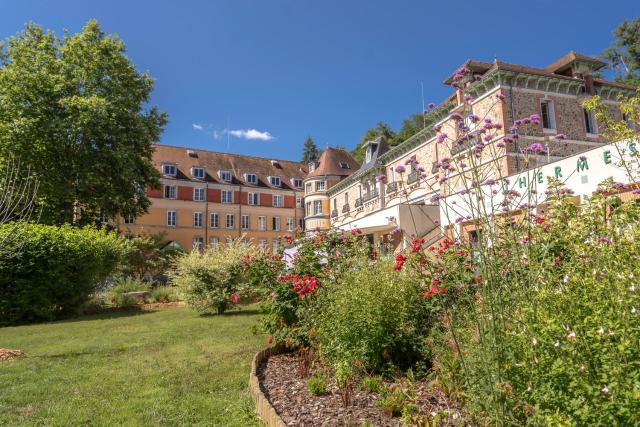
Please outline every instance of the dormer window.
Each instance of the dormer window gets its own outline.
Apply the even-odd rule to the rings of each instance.
[[[200,167],[196,167],[194,166],[191,171],[192,175],[194,178],[203,180],[205,177],[205,172],[204,168]]]
[[[269,179],[272,186],[280,187],[281,185],[281,178],[278,176],[270,176]]]
[[[245,175],[246,184],[257,185],[258,182],[257,175],[252,173],[248,173],[246,174]]]
[[[314,161],[308,163],[309,172],[314,171],[316,167],[316,162]]]
[[[303,180],[300,178],[294,178],[293,180],[293,184],[295,188],[299,188],[299,189],[303,187]]]
[[[368,163],[372,160],[373,154],[377,147],[377,144],[370,144],[367,149],[366,156],[366,163]]]
[[[168,176],[176,176],[177,172],[177,168],[175,164],[164,164],[163,167],[163,175]]]
[[[221,180],[227,182],[231,182],[232,180],[232,175],[230,171],[226,170],[223,170],[219,171],[219,176]]]
[[[350,165],[348,163],[344,162],[339,162],[339,167],[343,169],[350,169]]]

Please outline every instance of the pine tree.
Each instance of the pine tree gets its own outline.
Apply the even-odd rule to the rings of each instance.
[[[320,152],[317,147],[310,135],[306,140],[303,149],[302,158],[301,162],[306,163],[319,160]]]

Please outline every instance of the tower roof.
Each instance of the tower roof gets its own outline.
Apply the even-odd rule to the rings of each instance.
[[[348,176],[357,170],[360,165],[355,160],[350,153],[342,149],[330,147],[324,150],[318,161],[318,165],[313,170],[308,173],[307,178],[318,176],[325,176],[329,175],[338,176]]]

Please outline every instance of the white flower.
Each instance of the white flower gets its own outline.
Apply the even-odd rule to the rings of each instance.
[[[584,364],[581,364],[579,369],[582,373],[583,372],[585,371],[585,367]]]
[[[634,274],[632,273],[630,273],[628,277],[629,277],[629,279],[633,280],[634,278]]]
[[[576,338],[576,334],[575,332],[571,332],[571,333],[567,335],[567,339],[570,340],[575,340]]]
[[[636,288],[635,289],[635,285],[632,285],[627,289],[631,292],[635,292]]]
[[[530,385],[527,389],[527,392],[531,392],[532,389]]]
[[[602,335],[603,335],[605,331],[603,327],[600,327],[598,331],[599,334]]]
[[[533,338],[532,341],[532,345],[534,346],[538,345],[536,344],[538,343],[536,338]]]
[[[565,275],[563,279],[563,283],[566,283],[564,284],[568,283],[569,277],[568,275]]]
[[[554,345],[555,347],[559,347],[560,346],[560,342],[558,341],[556,341]]]
[[[614,331],[613,331],[609,329],[609,333],[607,333],[611,336],[613,336],[615,334]]]
[[[609,394],[609,390],[607,386],[605,385],[601,390],[602,393],[606,395]]]
[[[635,306],[633,306],[631,310],[631,313],[633,314],[637,313],[635,312],[637,311]]]

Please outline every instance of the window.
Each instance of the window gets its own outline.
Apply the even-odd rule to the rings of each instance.
[[[194,201],[204,201],[205,199],[205,188],[194,188],[194,192],[193,197]]]
[[[248,205],[257,205],[259,204],[258,197],[259,196],[258,193],[248,193]]]
[[[294,231],[294,226],[295,228],[294,222],[294,218],[290,217],[287,217],[286,222],[287,227],[287,231],[291,232]]]
[[[245,230],[249,229],[250,227],[250,220],[249,215],[242,215],[241,218],[241,228]]]
[[[267,239],[262,238],[258,240],[258,246],[260,250],[265,251],[267,250],[268,244]]]
[[[316,167],[316,162],[309,162],[308,164],[309,172],[314,171]]]
[[[270,184],[273,186],[280,187],[281,185],[281,178],[278,176],[271,176],[270,179]]]
[[[219,214],[217,213],[211,213],[210,216],[210,228],[219,228]]]
[[[303,206],[303,198],[301,197],[296,197],[296,208],[302,208]]]
[[[281,195],[273,195],[273,206],[276,207],[283,207],[283,196]]]
[[[246,180],[247,184],[250,184],[255,185],[258,183],[256,174],[246,174]]]
[[[319,201],[314,201],[314,214],[322,214],[322,202],[318,200]]]
[[[201,236],[194,236],[193,241],[193,249],[199,251],[199,252],[203,252],[204,248],[204,238]]]
[[[272,250],[274,253],[279,251],[280,247],[280,239],[273,239],[272,244]]]
[[[349,195],[350,194],[346,193],[344,195],[344,204],[347,205],[349,204]]]
[[[337,211],[337,199],[334,198],[333,201],[333,209]]]
[[[176,199],[176,186],[169,185],[165,185],[164,188],[164,198],[167,199]]]
[[[193,226],[196,227],[202,227],[203,225],[203,213],[201,212],[194,212],[193,215]]]
[[[308,194],[312,192],[312,184],[311,182],[307,182],[305,186],[305,193]]]
[[[377,147],[377,144],[372,144],[367,148],[366,155],[366,163],[369,163],[372,159],[373,154]]]
[[[303,186],[303,180],[299,178],[295,178],[293,181],[294,183],[294,187],[298,188],[302,188]]]
[[[316,191],[324,191],[325,189],[325,181],[316,181],[315,185],[316,189]]]
[[[542,100],[541,103],[541,112],[542,124],[544,129],[549,129],[553,130],[556,129],[554,103],[550,100]]]
[[[626,124],[628,128],[634,131],[637,131],[638,129],[638,124],[633,121],[627,113],[623,113],[623,120]]]
[[[589,134],[596,134],[598,133],[596,121],[593,112],[583,109],[584,114],[585,126],[586,132]]]
[[[280,217],[272,217],[272,230],[277,231],[281,230],[280,229]]]
[[[299,225],[298,225],[300,230],[304,230],[304,220],[305,219],[301,218],[299,220]]]
[[[233,242],[233,237],[229,236],[227,237],[226,237],[225,241],[227,246],[232,244]]]
[[[233,214],[226,214],[226,228],[231,229],[233,229],[235,226],[235,215]]]
[[[135,215],[131,214],[124,216],[124,224],[127,225],[135,224]]]
[[[218,249],[219,245],[219,238],[214,236],[209,238],[209,245],[211,249],[216,250]]]
[[[311,215],[312,210],[312,206],[311,202],[307,202],[306,205],[306,215],[309,216]]]
[[[163,174],[166,176],[176,176],[177,172],[177,168],[175,164],[164,164],[163,167]]]
[[[350,165],[348,163],[344,162],[339,162],[339,167],[343,169],[350,169]]]
[[[233,192],[228,190],[222,190],[221,197],[222,204],[223,203],[233,203]]]
[[[230,171],[225,170],[221,170],[219,173],[220,179],[227,182],[231,182],[232,180],[232,175]]]
[[[258,229],[262,231],[265,231],[266,229],[266,216],[259,216],[258,219]]]
[[[205,172],[204,168],[200,167],[192,167],[192,176],[197,179],[204,179],[205,177]]]
[[[167,226],[176,226],[176,211],[167,211]]]

